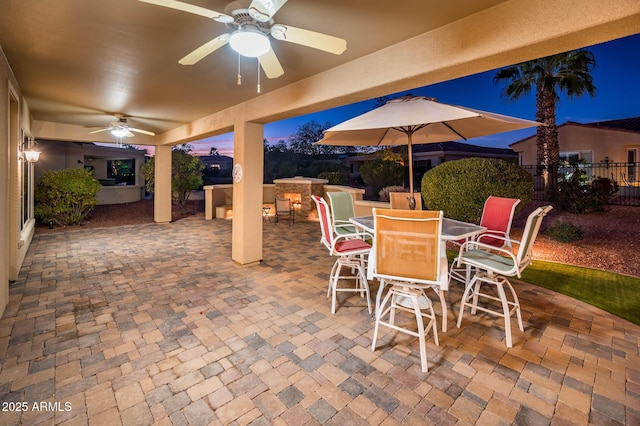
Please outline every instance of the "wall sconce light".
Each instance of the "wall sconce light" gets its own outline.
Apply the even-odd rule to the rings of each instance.
[[[30,139],[29,147],[26,149],[24,149],[24,144],[23,147],[21,158],[30,163],[34,163],[38,161],[40,155],[40,151],[36,150],[34,146],[35,144],[35,139]]]
[[[26,161],[33,163],[37,162],[39,160],[40,152],[38,151],[32,150],[28,150],[24,152],[24,153]]]

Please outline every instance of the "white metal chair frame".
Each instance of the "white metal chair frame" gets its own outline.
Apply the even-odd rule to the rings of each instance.
[[[379,325],[419,338],[422,371],[427,373],[428,369],[426,350],[426,335],[432,329],[435,344],[439,346],[436,317],[431,300],[425,295],[425,290],[434,289],[439,295],[443,294],[442,290],[447,288],[448,282],[446,257],[442,256],[442,212],[402,210],[404,211],[373,209],[374,217],[376,221],[373,249],[369,259],[368,279],[376,278],[380,280],[380,285],[376,299],[376,320],[371,350],[375,351]],[[393,275],[381,269],[378,261],[380,245],[380,227],[377,222],[380,217],[409,224],[417,222],[436,222],[436,232],[433,238],[433,246],[432,255],[434,260],[431,264],[434,270],[429,271],[426,264],[423,270],[424,275],[432,275],[435,279],[426,279],[410,273],[405,276]],[[404,328],[396,324],[395,317],[397,310],[414,313],[418,331]],[[388,256],[402,258],[403,254],[400,250],[395,250]],[[391,286],[381,303],[380,301],[385,285]],[[443,306],[443,316],[447,315],[446,302]],[[389,320],[383,319],[388,315]],[[442,295],[440,300],[444,302]]]
[[[362,298],[366,296],[368,312],[372,313],[369,288],[365,271],[365,257],[370,253],[371,247],[362,237],[367,236],[371,238],[370,234],[360,232],[351,234],[347,233],[341,235],[337,234],[331,223],[329,206],[323,198],[313,195],[311,196],[317,207],[322,235],[321,242],[329,251],[331,255],[337,257],[330,274],[327,296],[332,295],[331,313],[335,314],[337,299],[337,292],[359,292]],[[355,280],[355,286],[347,288],[337,286],[340,280]],[[344,267],[354,271],[356,275],[340,275]]]
[[[476,241],[465,242],[460,248],[459,254],[455,261],[458,267],[465,265],[475,268],[476,272],[470,282],[465,285],[465,289],[461,302],[457,323],[459,329],[466,306],[470,306],[472,315],[478,310],[503,318],[504,322],[506,346],[512,348],[511,323],[511,316],[515,311],[520,331],[524,331],[519,300],[515,291],[507,278],[516,276],[520,279],[522,271],[532,262],[532,249],[543,218],[551,210],[553,206],[544,206],[537,209],[529,215],[523,232],[523,236],[520,242],[513,240],[519,246],[516,256],[509,250],[489,245]],[[477,301],[480,297],[501,303],[501,310],[492,309],[491,305],[479,306]],[[495,286],[498,295],[482,292],[482,283]],[[505,286],[510,290],[511,300],[507,298],[504,288]]]

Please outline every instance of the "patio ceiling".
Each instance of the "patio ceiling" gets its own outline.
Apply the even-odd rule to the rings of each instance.
[[[236,86],[237,57],[227,45],[192,66],[178,65],[178,60],[197,47],[228,30],[225,25],[202,17],[133,0],[8,0],[3,2],[0,18],[0,45],[10,64],[33,116],[36,121],[81,126],[105,126],[114,119],[114,112],[131,116],[130,125],[160,133],[187,127],[193,122],[256,99],[257,61],[243,58],[243,86]],[[526,1],[480,0],[457,2],[421,0],[393,2],[374,2],[366,0],[327,0],[321,1],[289,0],[275,15],[276,22],[333,35],[347,40],[347,50],[339,56],[291,43],[273,40],[272,45],[284,69],[284,75],[276,79],[262,78],[262,94],[269,94],[300,83],[330,70],[335,70],[434,30],[444,28],[497,6],[505,7],[496,16],[515,11]],[[164,144],[231,130],[226,124],[209,125],[203,130],[183,132],[162,139]],[[284,111],[269,118],[282,118],[359,100],[356,96],[342,99],[335,93],[331,102],[319,102],[305,110]],[[229,10],[227,0],[188,0],[193,4],[222,12]],[[389,86],[377,90],[381,95],[405,87]],[[622,25],[621,34],[611,34],[610,39],[631,33]],[[441,74],[431,79],[440,81],[456,76]],[[246,8],[250,1],[244,0],[237,3]],[[598,35],[598,40],[603,41],[608,36]]]

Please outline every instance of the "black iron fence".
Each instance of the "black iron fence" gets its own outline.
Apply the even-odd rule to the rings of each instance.
[[[551,181],[557,181],[568,178],[577,171],[582,173],[586,183],[599,187],[608,187],[612,184],[618,188],[610,199],[608,204],[617,205],[640,206],[640,163],[622,163],[602,162],[600,163],[548,166],[548,176]],[[534,200],[548,200],[548,195],[545,190],[544,181],[545,170],[544,166],[532,165],[523,166],[534,177]]]

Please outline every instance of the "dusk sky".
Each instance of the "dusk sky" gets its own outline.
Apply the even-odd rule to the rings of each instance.
[[[596,67],[593,73],[594,81],[597,91],[594,99],[588,95],[570,101],[563,95],[557,107],[557,125],[570,121],[584,123],[640,116],[640,34],[632,36],[593,46],[587,48],[595,55]],[[509,115],[525,119],[535,120],[535,93],[514,102],[504,99],[501,95],[502,86],[492,83],[497,70],[493,70],[463,78],[389,95],[394,97],[408,93],[436,98],[440,102]],[[266,124],[264,128],[266,139],[273,143],[283,140],[288,141],[290,135],[294,134],[301,124],[314,120],[322,124],[329,122],[334,125],[374,108],[375,99],[294,118]],[[506,147],[510,144],[535,133],[535,128],[467,140],[467,143],[493,147]],[[203,155],[208,154],[211,146],[215,146],[222,155],[233,156],[233,133],[229,133],[191,143],[197,153]]]

